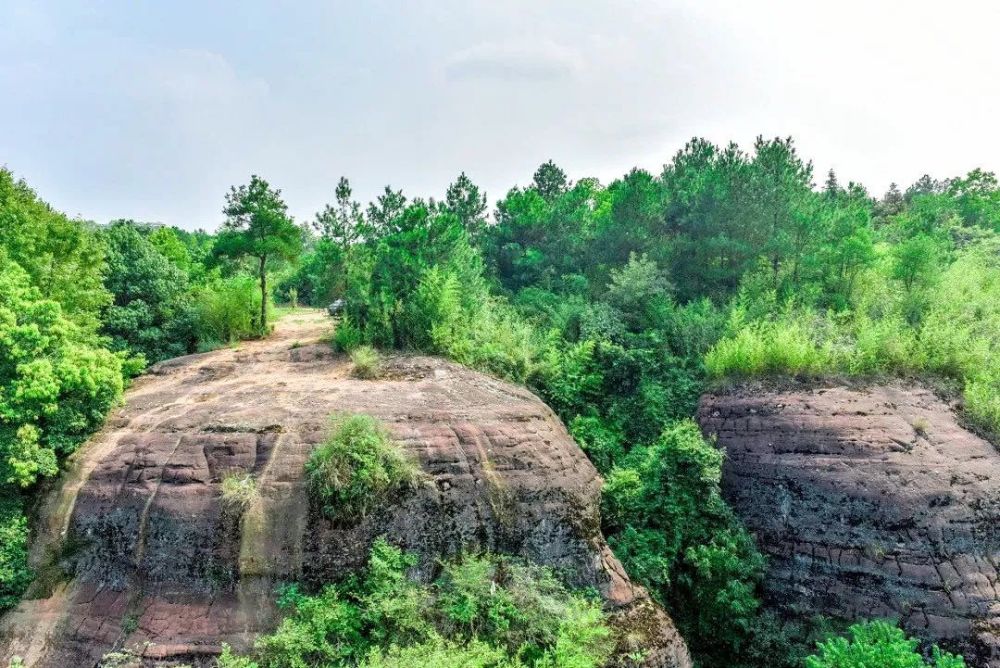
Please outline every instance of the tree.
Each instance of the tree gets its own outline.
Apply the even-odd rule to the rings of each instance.
[[[904,197],[897,184],[892,182],[878,205],[878,209],[879,215],[883,218],[887,218],[896,215],[902,211],[904,204]]]
[[[287,214],[287,206],[281,198],[281,190],[272,188],[263,178],[252,175],[250,184],[231,188],[226,197],[226,204],[223,211],[227,218],[217,238],[215,252],[219,255],[235,258],[250,257],[257,259],[257,272],[261,291],[260,329],[262,334],[267,332],[267,263],[279,258],[289,260],[296,258],[302,250],[302,232]]]
[[[153,235],[145,235],[132,223],[118,220],[102,233],[106,246],[106,261],[105,286],[115,299],[103,314],[103,332],[111,336],[111,349],[142,353],[150,363],[193,352],[195,346],[194,317],[188,298],[188,276],[182,269],[161,253],[153,243]],[[186,254],[186,249],[167,228],[159,228],[168,231],[168,237],[177,243],[169,247]]]
[[[929,283],[937,273],[939,268],[939,249],[933,238],[924,234],[920,234],[901,242],[892,249],[893,260],[892,273],[893,278],[901,281],[908,292],[915,287]]]
[[[920,668],[926,666],[937,668],[965,668],[964,658],[941,651],[936,645],[931,650],[931,662],[926,662],[918,650],[919,641],[907,637],[902,630],[884,621],[871,621],[850,626],[851,639],[836,637],[817,644],[818,654],[805,658],[806,668]]]
[[[375,202],[370,202],[367,209],[367,219],[366,240],[390,234],[399,230],[392,228],[401,216],[407,205],[407,198],[403,195],[402,190],[394,191],[388,184],[384,189],[383,194],[378,196]]]
[[[840,185],[837,177],[835,171],[831,168],[828,172],[827,178],[824,184],[824,193],[829,197],[836,197],[844,192],[844,190]]]
[[[317,213],[313,226],[322,238],[329,240],[337,245],[340,249],[345,249],[356,241],[361,230],[363,219],[360,204],[351,199],[352,189],[347,177],[341,177],[335,190],[336,205],[327,204],[321,212]]]
[[[533,179],[533,187],[542,197],[548,201],[553,200],[565,192],[569,186],[565,172],[561,169],[551,160],[541,164],[534,174]]]
[[[485,226],[485,215],[487,198],[485,193],[481,193],[479,189],[463,171],[454,183],[450,184],[447,190],[445,205],[447,209],[458,217],[466,231],[473,240],[477,239]]]

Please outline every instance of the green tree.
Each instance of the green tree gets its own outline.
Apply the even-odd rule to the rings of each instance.
[[[560,168],[551,160],[540,165],[533,177],[533,188],[546,200],[551,201],[564,193],[568,189],[569,185],[565,172]]]
[[[893,277],[902,282],[906,290],[910,291],[917,287],[928,284],[939,271],[939,249],[933,238],[923,233],[898,243],[892,250],[893,258]]]
[[[363,225],[363,217],[360,204],[352,199],[352,189],[347,177],[340,177],[335,190],[335,205],[327,204],[321,212],[317,213],[312,227],[320,234],[321,238],[329,240],[340,248],[345,249],[357,241]]]
[[[456,215],[464,228],[472,240],[476,240],[482,232],[486,222],[485,216],[487,197],[463,171],[456,180],[447,189],[445,204],[447,210]]]
[[[92,224],[70,219],[37,197],[36,193],[23,181],[17,181],[8,169],[0,167],[0,249],[4,249],[9,260],[15,262],[28,274],[30,282],[44,298],[59,302],[63,315],[93,334],[99,326],[99,314],[111,299],[101,282],[104,265],[103,250]]]
[[[159,251],[153,242],[153,235],[144,235],[130,222],[115,222],[101,234],[106,244],[106,262],[105,285],[115,299],[103,314],[103,332],[111,336],[113,349],[142,353],[149,363],[193,352],[195,344],[194,313],[189,300],[187,274]],[[184,246],[178,241],[170,249],[187,254]],[[172,235],[158,238],[177,239]]]
[[[884,621],[871,621],[850,626],[850,638],[838,637],[817,644],[818,654],[806,658],[805,668],[922,668],[929,666],[936,668],[965,668],[964,658],[941,651],[936,645],[931,649],[931,661],[927,662],[918,650],[919,641],[907,637],[902,630]]]
[[[267,309],[268,299],[267,286],[268,262],[278,259],[292,260],[302,252],[302,232],[287,214],[287,206],[281,197],[281,190],[272,188],[263,178],[253,175],[249,184],[231,188],[226,197],[226,205],[223,210],[226,219],[216,241],[215,252],[220,255],[231,257],[250,257],[256,259],[261,298],[259,327],[262,334],[267,333]]]

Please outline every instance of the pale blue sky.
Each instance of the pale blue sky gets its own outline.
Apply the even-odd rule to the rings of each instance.
[[[694,134],[748,145],[756,134],[795,136],[803,153],[815,160],[819,180],[830,167],[881,192],[892,179],[905,183],[927,171],[946,177],[979,166],[1000,170],[1000,52],[994,37],[1000,18],[995,2],[742,2],[736,0],[499,2],[418,1],[292,2],[59,2],[0,0],[0,161],[26,179],[56,208],[102,222],[119,216],[208,229],[217,225],[226,188],[258,172],[283,189],[293,214],[304,220],[331,198],[338,176],[348,175],[359,198],[368,200],[388,182],[412,195],[438,196],[462,169],[488,190],[491,204],[511,185],[527,182],[537,164],[551,157],[575,178],[591,175],[609,181],[635,164],[656,171]]]

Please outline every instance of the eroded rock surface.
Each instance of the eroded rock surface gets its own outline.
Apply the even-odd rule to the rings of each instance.
[[[422,557],[417,576],[432,578],[437,559],[466,550],[485,549],[519,554],[565,571],[574,584],[597,587],[605,596],[620,629],[648,651],[648,667],[689,667],[687,652],[671,621],[639,587],[633,586],[599,534],[599,476],[551,411],[528,391],[438,359],[404,356],[388,361],[384,379],[369,381],[350,378],[350,363],[317,340],[329,333],[330,321],[319,313],[288,315],[269,340],[162,363],[135,384],[105,430],[85,445],[40,508],[41,527],[32,558],[42,573],[28,600],[4,618],[0,632],[0,659],[21,654],[29,667],[93,666],[110,649],[138,650],[148,662],[213,657],[224,642],[241,648],[275,624],[274,590],[283,581],[329,582],[365,564],[371,542],[380,535]],[[337,412],[364,412],[382,419],[428,475],[421,488],[350,529],[335,528],[310,508],[303,480],[303,465],[310,451],[326,435],[328,415]],[[220,501],[222,476],[229,471],[251,472],[259,482],[260,497],[241,517],[225,510]]]
[[[788,612],[829,614],[849,619],[887,617],[899,619],[913,634],[963,652],[971,666],[1000,666],[1000,591],[997,586],[1000,557],[1000,457],[993,445],[960,427],[950,407],[926,389],[892,386],[863,389],[835,387],[796,391],[736,391],[727,395],[703,396],[698,417],[704,431],[715,435],[727,454],[723,476],[724,492],[771,560],[766,584],[771,601]]]

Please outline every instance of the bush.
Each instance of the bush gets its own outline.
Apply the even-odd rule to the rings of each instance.
[[[196,292],[196,307],[198,326],[198,336],[201,341],[215,341],[227,344],[239,340],[256,337],[262,334],[255,320],[260,308],[260,293],[255,280],[250,276],[239,274],[229,278],[217,278]]]
[[[419,467],[407,457],[400,445],[393,440],[385,427],[372,417],[363,414],[332,418],[330,436],[311,453],[306,463],[306,472],[311,496],[328,518],[341,523],[349,523],[359,520],[381,505],[391,496],[416,485],[421,475]]]
[[[342,351],[349,352],[363,344],[363,334],[354,322],[349,316],[343,316],[335,329],[333,342],[335,349]]]
[[[602,512],[609,534],[609,544],[634,578],[649,587],[654,596],[668,606],[690,646],[717,665],[731,665],[749,639],[760,604],[755,591],[763,575],[764,561],[749,534],[742,527],[722,499],[720,486],[722,453],[704,438],[695,422],[686,419],[668,427],[654,445],[633,447],[610,473],[602,493]]]
[[[442,575],[429,586],[407,579],[406,573],[417,561],[379,538],[373,547],[366,572],[309,597],[293,587],[285,591],[280,602],[291,611],[273,634],[257,639],[254,658],[237,657],[228,649],[220,659],[220,668],[299,668],[306,666],[385,668],[416,666],[507,668],[597,668],[606,664],[613,649],[613,639],[598,600],[567,589],[551,570],[506,557],[492,555],[470,556],[444,563]]]
[[[356,378],[365,379],[374,379],[380,377],[382,364],[381,357],[375,349],[369,346],[362,345],[355,348],[350,352],[350,358],[353,365],[352,373]]]
[[[873,621],[850,626],[850,638],[838,637],[817,644],[818,653],[805,659],[806,668],[919,668],[927,665],[936,668],[963,668],[965,663],[962,657],[947,653],[934,646],[931,651],[931,661],[927,662],[918,651],[919,641],[907,637],[902,630],[884,621]]]
[[[15,607],[34,576],[28,564],[28,542],[29,532],[27,520],[17,503],[6,501],[0,504],[0,611]]]
[[[27,275],[13,262],[5,262],[0,252],[0,485],[31,486],[39,477],[55,475],[60,458],[70,453],[101,424],[107,412],[119,398],[123,390],[123,354],[114,354],[89,342],[83,332],[64,317],[59,303],[40,298],[39,292],[28,284]]]
[[[223,477],[221,487],[222,503],[227,507],[242,512],[251,506],[259,497],[259,492],[256,479],[251,474],[237,471],[226,473]]]
[[[797,312],[789,311],[773,319],[735,324],[736,335],[720,341],[707,352],[704,365],[710,374],[719,377],[745,377],[780,374],[816,376],[833,370],[835,363],[832,344],[818,338],[823,330],[823,321],[809,311]]]
[[[195,348],[196,313],[189,302],[188,275],[161,253],[147,236],[140,232],[136,226],[127,222],[117,222],[105,230],[102,235],[107,248],[107,270],[103,281],[115,300],[103,314],[103,331],[111,337],[113,349],[130,351],[143,354],[150,363],[192,352]]]

